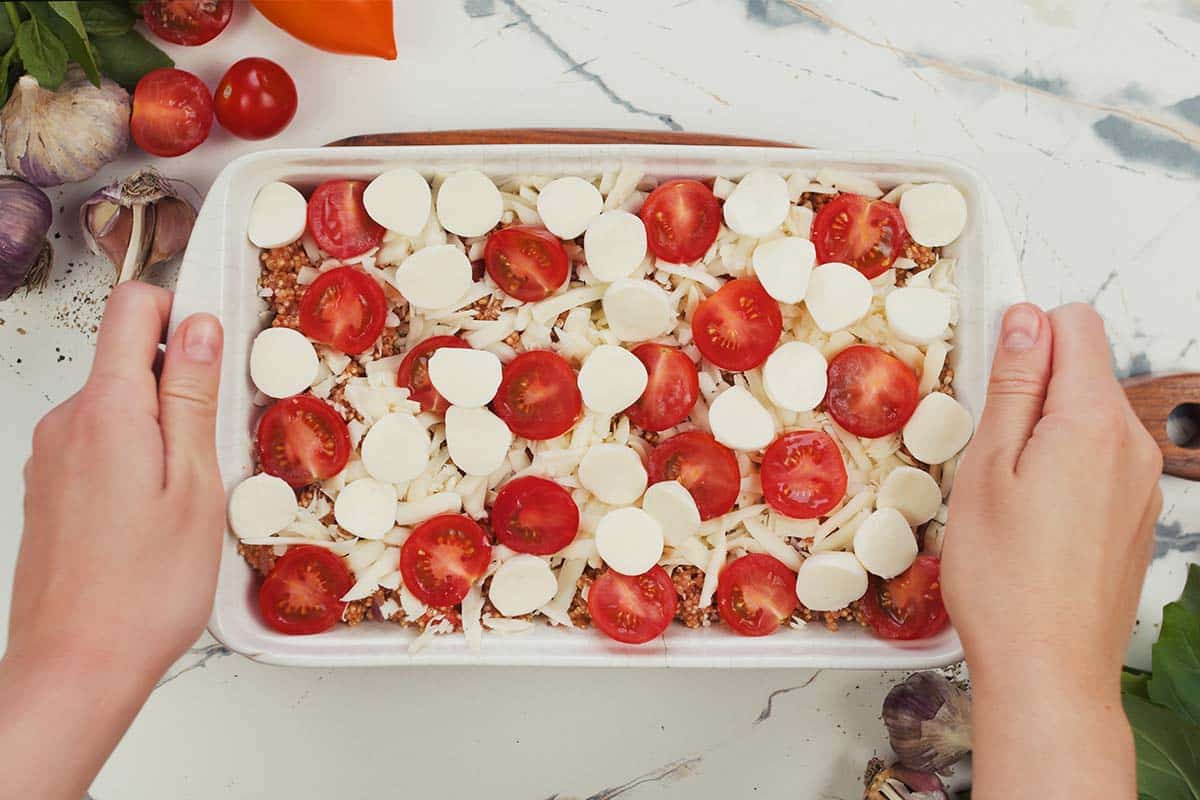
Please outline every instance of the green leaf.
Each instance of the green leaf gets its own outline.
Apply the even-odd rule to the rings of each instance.
[[[1144,699],[1149,700],[1148,687],[1148,683],[1150,679],[1150,674],[1142,671],[1125,668],[1121,674],[1121,690],[1123,694],[1130,694]]]
[[[1149,699],[1178,713],[1195,725],[1200,725],[1200,567],[1193,565],[1183,595],[1179,601],[1167,605],[1163,610],[1162,625],[1158,640],[1152,647],[1152,676],[1148,684]]]
[[[1198,800],[1200,796],[1200,726],[1193,725],[1171,711],[1153,704],[1138,696],[1127,694],[1122,697],[1125,711],[1133,730],[1137,757],[1137,779],[1139,796],[1162,800]]]
[[[26,72],[33,76],[42,88],[56,91],[65,76],[68,55],[65,47],[59,39],[35,17],[23,22],[17,32],[16,40],[19,56]]]
[[[121,35],[132,29],[137,18],[129,9],[125,3],[114,0],[91,0],[82,4],[79,9],[85,28],[90,36],[100,37]]]
[[[51,2],[46,4],[38,3],[25,3],[38,22],[48,28],[63,43],[71,60],[79,64],[94,85],[99,86],[101,78],[100,70],[94,54],[89,44],[77,4],[73,2]]]
[[[135,30],[118,36],[100,37],[94,40],[92,44],[98,56],[103,73],[130,91],[133,91],[141,77],[155,69],[174,66],[174,61]]]
[[[0,54],[6,53],[13,44],[15,37],[15,31],[12,23],[7,13],[0,13]]]
[[[17,55],[16,46],[12,47],[0,57],[0,108],[8,101],[10,87],[9,75],[11,66]]]

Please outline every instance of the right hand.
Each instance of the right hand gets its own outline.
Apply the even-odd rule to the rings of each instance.
[[[1116,699],[1121,667],[1135,618],[1141,587],[1152,553],[1154,525],[1163,504],[1158,484],[1163,459],[1157,445],[1134,414],[1114,376],[1102,319],[1087,305],[1069,305],[1047,313],[1029,304],[1011,307],[1005,317],[982,420],[956,478],[943,554],[944,600],[960,636],[975,682],[997,675],[1024,676],[1059,675],[1074,684],[1091,688],[1107,701]]]

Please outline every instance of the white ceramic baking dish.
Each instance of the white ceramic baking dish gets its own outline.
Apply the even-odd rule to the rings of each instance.
[[[969,210],[968,228],[947,253],[960,259],[957,274],[962,294],[961,319],[953,361],[956,394],[977,417],[982,407],[992,346],[1003,309],[1024,297],[1016,258],[996,201],[977,173],[956,162],[935,158],[797,149],[654,145],[491,145],[479,146],[333,148],[262,151],[229,163],[212,186],[197,222],[181,268],[171,326],[195,311],[211,311],[223,321],[226,333],[217,440],[220,467],[227,490],[252,473],[253,390],[248,377],[249,346],[260,326],[256,281],[259,269],[258,252],[247,240],[244,227],[255,192],[267,181],[284,180],[306,190],[331,177],[370,179],[386,169],[406,164],[428,175],[474,166],[494,176],[518,174],[593,174],[635,160],[656,176],[738,176],[757,166],[785,171],[830,167],[862,174],[885,186],[934,179],[952,182],[964,192]],[[409,654],[413,631],[384,623],[342,627],[318,636],[292,637],[273,632],[259,621],[253,572],[237,554],[235,538],[227,532],[210,631],[228,647],[255,660],[276,664],[320,667],[425,664],[916,669],[953,663],[963,656],[954,630],[915,643],[882,641],[855,627],[832,634],[818,624],[761,638],[740,638],[721,626],[695,631],[673,625],[661,639],[637,647],[621,646],[595,633],[538,625],[523,634],[504,636],[486,631],[481,651],[471,651],[462,635],[437,637],[421,652]]]

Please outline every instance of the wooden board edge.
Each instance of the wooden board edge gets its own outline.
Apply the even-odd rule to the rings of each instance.
[[[673,145],[802,148],[806,146],[774,140],[715,134],[667,131],[589,128],[492,128],[379,133],[350,136],[330,142],[326,146],[428,146],[506,144],[669,144]]]

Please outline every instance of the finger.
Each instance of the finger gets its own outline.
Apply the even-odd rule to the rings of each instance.
[[[1081,304],[1072,304],[1050,311],[1049,318],[1053,333],[1053,374],[1047,392],[1045,407],[1047,413],[1077,413],[1081,407],[1086,408],[1095,403],[1108,401],[1121,392],[1112,368],[1111,354],[1102,318],[1091,307]]]
[[[190,317],[181,324],[167,344],[159,387],[160,420],[163,433],[167,485],[182,481],[187,482],[215,471],[215,423],[223,334],[219,321],[210,314],[198,314]]]
[[[154,383],[151,365],[167,324],[172,296],[168,290],[134,281],[119,285],[109,298],[99,332],[96,352],[88,382],[90,388],[102,390],[117,388],[124,392],[134,390],[133,402],[143,402],[148,406],[154,406]]]
[[[993,464],[1007,470],[1014,469],[1025,446],[1042,414],[1050,375],[1053,334],[1046,314],[1035,305],[1024,303],[1011,307],[1005,314],[990,377],[986,404],[971,448]]]

